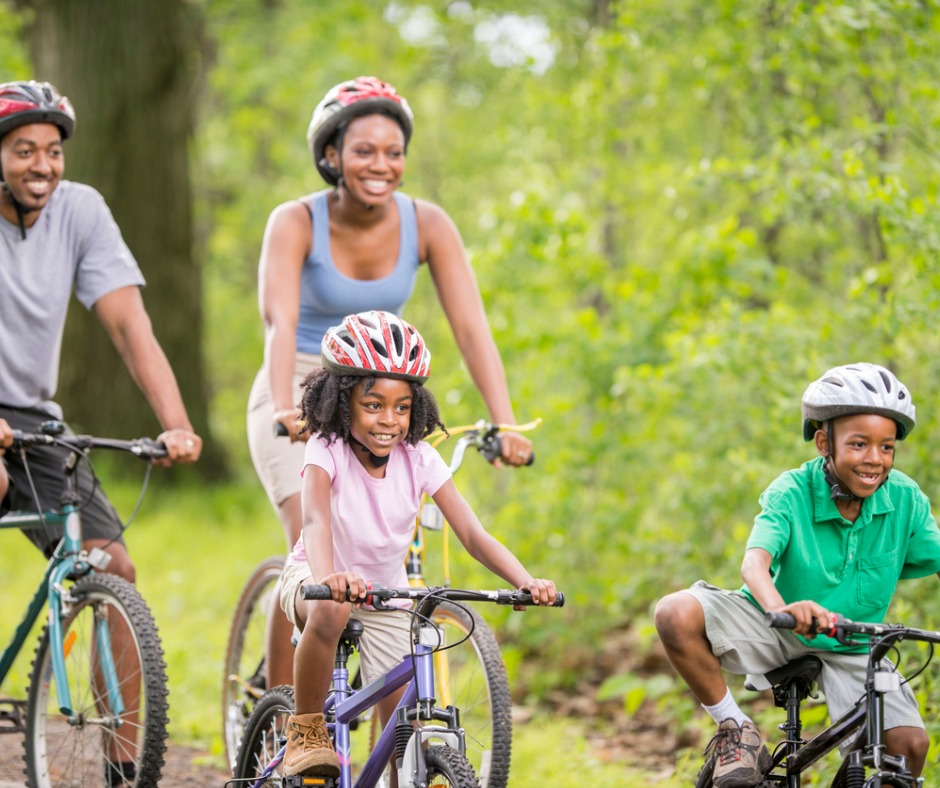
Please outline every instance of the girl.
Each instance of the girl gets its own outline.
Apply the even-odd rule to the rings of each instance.
[[[368,582],[388,586],[407,586],[404,563],[422,493],[430,494],[471,556],[515,587],[527,589],[537,604],[552,604],[556,594],[552,581],[533,578],[513,554],[486,531],[454,485],[444,460],[423,439],[441,424],[434,396],[422,385],[429,375],[430,355],[420,334],[406,322],[387,312],[373,311],[347,316],[341,326],[329,328],[320,347],[325,368],[312,372],[305,381],[301,413],[313,436],[306,445],[302,487],[303,529],[288,559],[281,581],[281,604],[289,619],[302,630],[294,661],[295,712],[289,722],[284,774],[335,776],[340,772],[321,711],[328,689],[337,642],[350,616],[364,621],[360,658],[365,681],[369,682],[410,651],[410,613],[379,612],[345,602],[348,588],[351,598],[365,597]],[[301,585],[313,582],[330,585],[334,601],[307,601],[299,595]],[[383,721],[388,719],[398,699],[390,697],[378,708]]]

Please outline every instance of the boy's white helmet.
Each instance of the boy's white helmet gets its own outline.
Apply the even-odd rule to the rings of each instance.
[[[894,419],[898,425],[897,440],[903,440],[915,426],[915,408],[908,390],[891,371],[877,364],[861,362],[832,368],[816,381],[810,384],[804,393],[801,404],[804,440],[810,441],[818,428],[825,421],[847,415],[872,413]]]

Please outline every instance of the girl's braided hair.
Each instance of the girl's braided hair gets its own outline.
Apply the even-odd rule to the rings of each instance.
[[[306,423],[310,434],[331,441],[338,438],[346,442],[350,441],[350,394],[357,383],[362,382],[364,394],[374,386],[376,376],[342,374],[333,369],[323,368],[311,372],[304,381],[301,405],[301,417]],[[403,441],[411,445],[416,445],[439,427],[447,432],[445,426],[440,419],[438,407],[433,394],[420,383],[407,381],[410,387],[412,396],[409,430]]]

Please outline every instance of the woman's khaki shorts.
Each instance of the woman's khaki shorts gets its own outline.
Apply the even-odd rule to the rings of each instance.
[[[300,493],[305,446],[304,441],[292,442],[286,437],[276,437],[274,433],[274,405],[270,390],[268,369],[265,364],[256,376],[249,397],[247,415],[247,434],[250,454],[257,474],[273,506],[277,508],[287,499]],[[293,382],[294,404],[300,404],[302,393],[302,384],[309,373],[322,367],[320,355],[297,353]]]
[[[398,663],[402,657],[411,653],[411,615],[409,610],[391,611],[381,611],[353,606],[349,618],[361,621],[365,627],[360,642],[360,662],[364,680],[367,684]],[[295,629],[299,629],[295,602],[301,585],[315,582],[307,565],[287,563],[282,573],[280,583],[280,604]]]
[[[790,631],[771,628],[764,623],[763,613],[740,592],[723,590],[699,580],[685,591],[695,597],[704,611],[706,635],[722,667],[733,674],[764,674],[805,654],[811,654],[822,660],[823,668],[818,681],[819,687],[825,695],[830,717],[833,721],[853,707],[863,695],[868,655],[837,653],[808,646]],[[885,729],[904,726],[924,728],[915,696],[905,682],[899,691],[885,693]]]

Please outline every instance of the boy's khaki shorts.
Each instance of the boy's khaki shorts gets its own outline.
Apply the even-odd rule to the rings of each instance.
[[[391,668],[405,656],[411,653],[411,616],[410,609],[391,611],[379,611],[369,608],[351,607],[350,618],[363,622],[364,631],[360,641],[360,662],[364,683],[370,682]],[[315,582],[306,564],[292,564],[288,563],[283,570],[280,581],[280,602],[283,610],[295,628],[299,630],[295,602],[301,586]]]
[[[805,654],[817,656],[824,665],[818,680],[819,688],[825,695],[830,717],[833,721],[852,708],[863,695],[868,655],[837,653],[808,646],[789,630],[774,629],[764,624],[763,613],[740,592],[723,590],[699,580],[685,591],[695,597],[704,611],[706,634],[714,653],[724,669],[734,674],[764,674]],[[885,729],[903,726],[924,728],[915,695],[905,682],[899,691],[886,693],[884,697]]]

